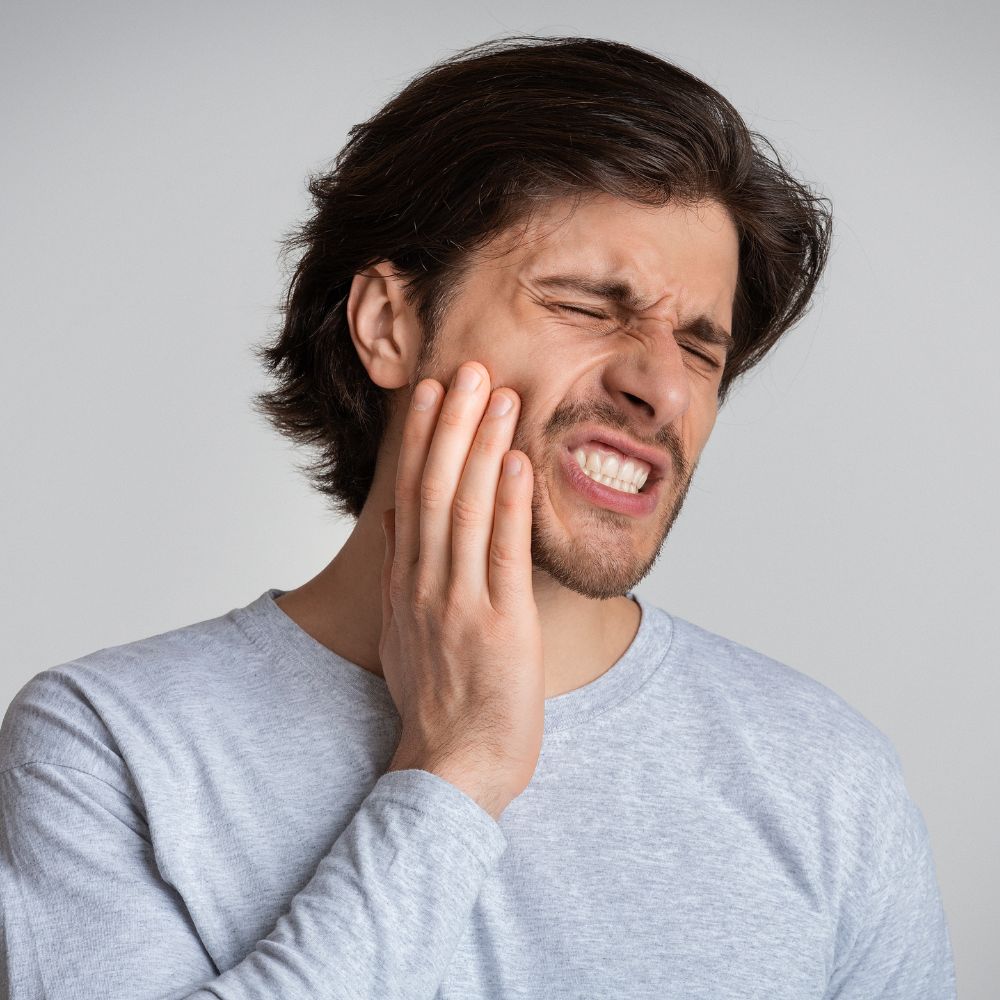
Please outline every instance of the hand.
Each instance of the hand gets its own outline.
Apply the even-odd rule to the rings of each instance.
[[[401,739],[389,771],[415,767],[436,773],[469,794],[495,818],[530,782],[540,754],[544,723],[544,676],[540,623],[533,595],[530,528],[533,474],[527,455],[509,449],[520,408],[519,396],[509,387],[490,392],[489,372],[478,362],[463,363],[447,392],[432,378],[417,384],[405,422],[395,484],[395,508],[382,517],[387,540],[382,575],[382,630],[379,649],[384,678],[402,720]],[[458,387],[461,374],[479,374],[481,381],[471,389]],[[512,403],[506,414],[483,412],[504,399]],[[434,396],[426,410],[414,407],[428,389]]]

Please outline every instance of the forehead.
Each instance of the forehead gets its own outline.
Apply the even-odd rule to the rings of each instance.
[[[499,235],[489,253],[492,278],[529,285],[553,274],[573,274],[603,280],[619,278],[635,288],[642,311],[667,305],[722,314],[730,308],[737,283],[739,244],[737,230],[727,210],[715,200],[705,200],[695,203],[670,202],[662,206],[646,206],[601,193],[575,205],[570,198],[547,203],[524,222]]]

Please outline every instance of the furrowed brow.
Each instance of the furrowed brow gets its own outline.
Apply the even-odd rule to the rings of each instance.
[[[632,312],[641,311],[643,307],[641,298],[636,290],[626,281],[618,279],[600,279],[571,274],[561,275],[546,275],[532,280],[534,284],[543,288],[562,288],[587,294],[612,302]]]
[[[702,342],[710,345],[721,346],[729,353],[735,344],[734,338],[721,326],[705,316],[699,316],[679,327],[676,332],[693,337]]]
[[[614,304],[634,314],[647,308],[638,292],[629,282],[619,279],[601,279],[572,274],[555,274],[533,278],[533,283],[541,288],[548,289],[560,288],[590,295]],[[731,351],[735,343],[731,334],[709,317],[702,315],[685,322],[678,328],[677,333],[690,336],[704,343],[725,348],[727,352]]]

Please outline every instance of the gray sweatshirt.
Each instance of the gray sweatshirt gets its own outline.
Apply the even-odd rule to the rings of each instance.
[[[11,1000],[209,1000],[580,998],[944,1000],[955,996],[952,952],[924,818],[906,790],[898,756],[888,738],[829,688],[784,664],[672,615],[632,593],[642,611],[639,632],[622,658],[585,687],[545,700],[544,746],[531,784],[496,820],[446,779],[415,769],[384,774],[398,742],[400,721],[384,680],[318,644],[273,602],[282,590],[269,589],[249,604],[218,617],[87,655],[36,674],[19,690],[0,727],[0,995]]]

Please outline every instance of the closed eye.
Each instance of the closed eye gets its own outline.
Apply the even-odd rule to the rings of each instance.
[[[566,311],[588,316],[592,318],[606,320],[610,318],[601,313],[591,311],[578,307],[571,306],[558,303],[552,303],[553,307]],[[701,359],[714,368],[720,368],[721,366],[714,357],[705,354],[695,350],[687,345],[682,345],[687,350],[695,356]]]
[[[563,310],[580,314],[600,319],[607,319],[607,317],[600,313],[590,311],[577,307],[570,306],[557,303],[552,303],[555,307]]]

